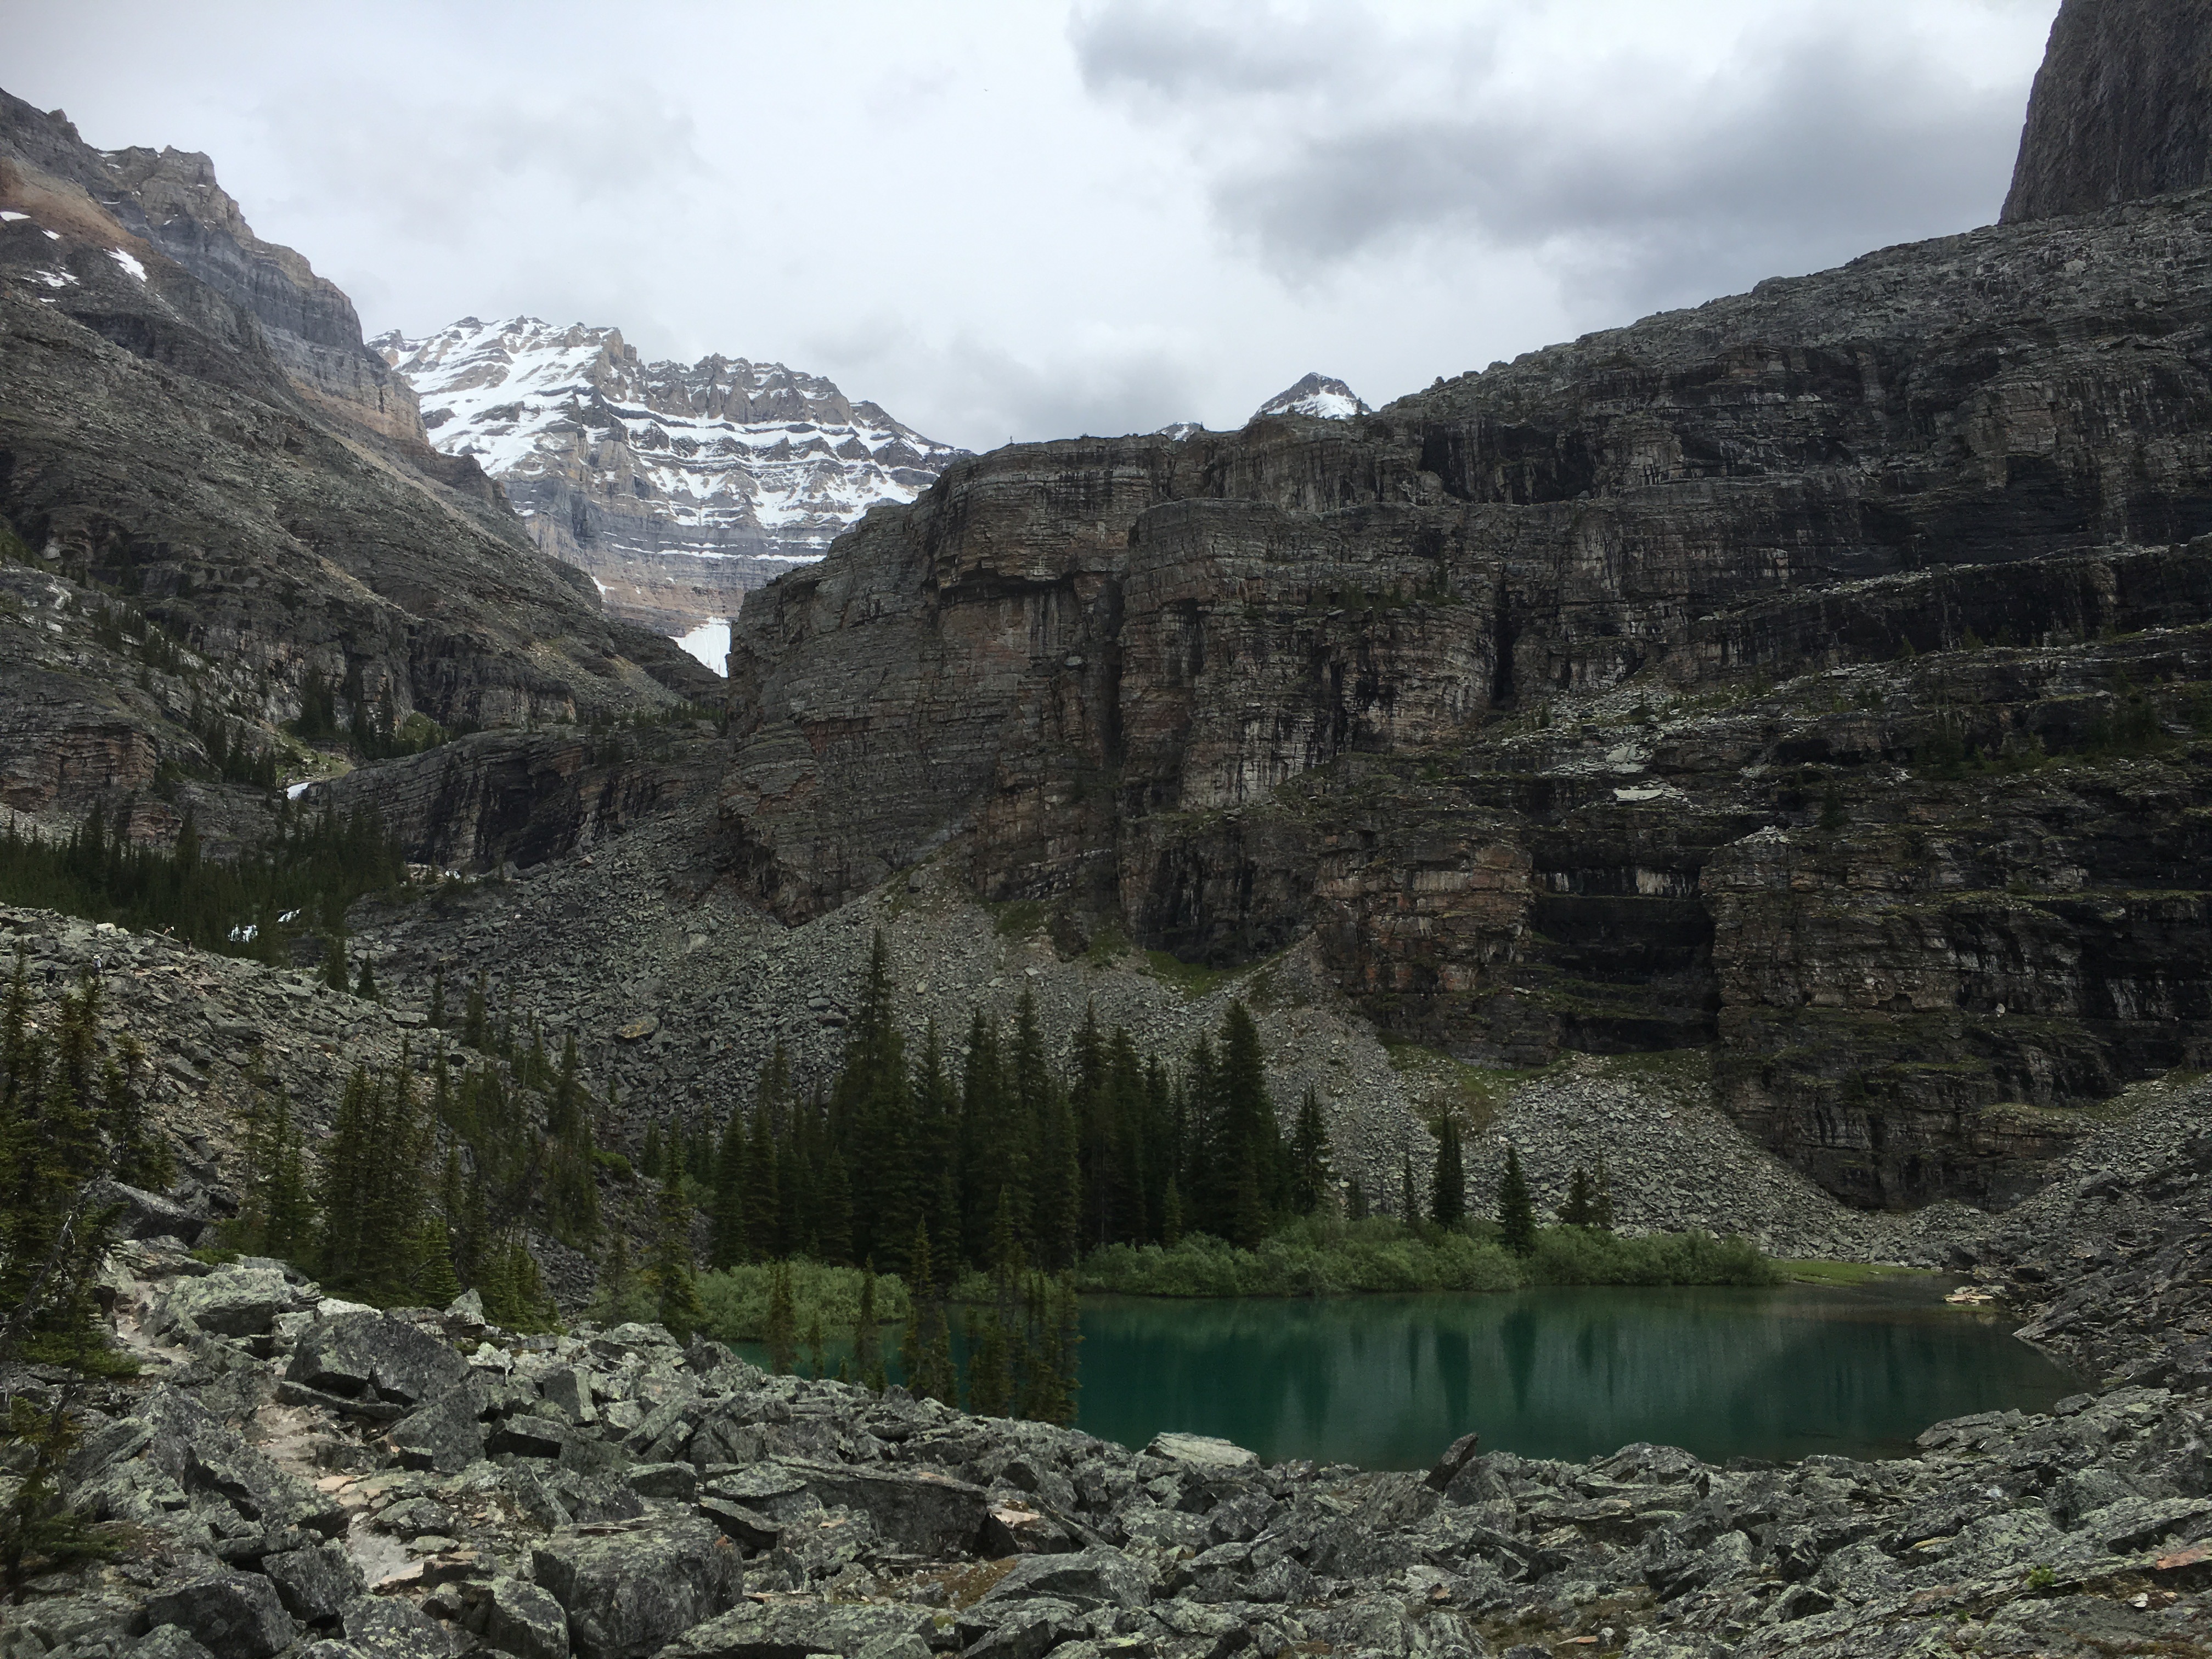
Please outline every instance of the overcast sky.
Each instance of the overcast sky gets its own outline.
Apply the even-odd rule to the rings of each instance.
[[[1310,369],[1341,376],[1371,404],[1574,334],[1837,263],[1874,247],[1989,223],[1997,214],[2055,0],[1468,0],[1462,4],[1233,4],[1196,0],[805,4],[173,4],[9,5],[0,74],[15,94],[69,112],[90,143],[204,149],[260,235],[295,246],[354,297],[368,332],[516,313],[614,325],[649,357],[726,352],[823,373],[933,436],[980,449],[1018,439],[1149,429],[1179,418],[1235,428],[1261,400]]]

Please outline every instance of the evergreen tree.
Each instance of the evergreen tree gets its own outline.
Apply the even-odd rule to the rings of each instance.
[[[1524,1257],[1533,1254],[1535,1247],[1535,1221],[1532,1202],[1515,1146],[1509,1144],[1505,1168],[1498,1188],[1498,1213],[1500,1241],[1510,1252]]]
[[[1589,1224],[1601,1231],[1611,1232],[1614,1225],[1613,1205],[1609,1173],[1604,1156],[1601,1152],[1591,1196]]]
[[[748,1257],[744,1193],[748,1181],[746,1127],[742,1112],[733,1107],[725,1121],[717,1152],[714,1174],[714,1229],[709,1265],[714,1271],[724,1271],[742,1262]]]
[[[648,1273],[656,1297],[656,1318],[678,1342],[686,1342],[704,1321],[705,1312],[696,1288],[691,1242],[692,1207],[684,1196],[680,1176],[672,1172],[662,1183],[658,1203],[655,1247]]]
[[[1578,1164],[1572,1170],[1568,1196],[1558,1211],[1558,1218],[1564,1224],[1577,1226],[1589,1226],[1594,1214],[1594,1196],[1590,1177],[1583,1167]]]
[[[627,1239],[619,1227],[612,1231],[605,1261],[601,1267],[591,1309],[592,1316],[607,1326],[624,1322],[630,1318],[629,1305],[635,1289],[629,1262]]]
[[[379,992],[369,960],[365,955],[362,960],[358,976],[354,989],[354,994],[360,998],[374,1001],[380,1000]],[[343,972],[343,960],[341,957],[339,971]]]
[[[1301,1103],[1290,1150],[1292,1170],[1291,1206],[1299,1215],[1312,1215],[1325,1208],[1330,1197],[1332,1176],[1328,1135],[1316,1091],[1310,1085]]]
[[[428,1009],[428,1022],[430,1027],[436,1030],[442,1030],[446,1022],[445,966],[441,961],[435,968]]]
[[[1369,1218],[1369,1206],[1362,1183],[1355,1177],[1347,1181],[1345,1197],[1346,1220],[1355,1223],[1364,1222]]]
[[[467,1046],[481,1052],[486,1050],[489,1041],[489,1007],[486,972],[480,969],[465,1000],[461,1041]]]
[[[1430,1218],[1439,1226],[1455,1230],[1464,1219],[1466,1212],[1465,1180],[1461,1138],[1457,1121],[1447,1111],[1435,1127],[1439,1145],[1433,1171]]]
[[[805,1340],[810,1358],[812,1375],[816,1381],[823,1380],[824,1374],[825,1339],[818,1310],[811,1316]]]
[[[416,1243],[416,1267],[413,1278],[414,1300],[420,1305],[440,1309],[447,1307],[462,1294],[462,1287],[453,1267],[449,1236],[444,1221],[434,1217],[424,1220]]]
[[[325,981],[331,988],[343,992],[349,989],[346,969],[345,937],[341,927],[327,936],[325,966]]]
[[[791,1374],[796,1357],[796,1321],[788,1261],[778,1261],[771,1270],[769,1297],[763,1335],[774,1375]]]
[[[877,1276],[872,1258],[865,1263],[853,1334],[853,1370],[860,1383],[879,1395],[888,1385],[882,1358],[880,1322],[878,1309]]]

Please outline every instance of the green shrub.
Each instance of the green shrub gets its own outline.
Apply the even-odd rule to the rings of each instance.
[[[1767,1285],[1782,1282],[1780,1270],[1746,1240],[1696,1232],[1628,1238],[1583,1227],[1559,1226],[1537,1231],[1533,1254],[1522,1261],[1501,1247],[1488,1229],[1408,1228],[1395,1219],[1378,1218],[1355,1223],[1316,1217],[1292,1223],[1252,1249],[1239,1249],[1208,1235],[1189,1235],[1174,1247],[1117,1245],[1091,1253],[1075,1271],[1080,1291],[1161,1297],[1286,1297],[1365,1292],[1516,1290],[1530,1285]],[[988,1295],[982,1276],[970,1273],[954,1287],[955,1300],[979,1300]]]
[[[774,1267],[761,1262],[700,1274],[696,1283],[706,1315],[701,1329],[710,1337],[726,1342],[764,1340]],[[804,1333],[817,1318],[823,1330],[834,1338],[849,1337],[858,1316],[863,1272],[857,1268],[833,1267],[799,1258],[789,1264],[795,1327]],[[886,1324],[905,1321],[909,1300],[902,1280],[895,1275],[878,1274],[875,1306],[878,1319]]]
[[[1561,1285],[1767,1285],[1781,1283],[1783,1273],[1747,1241],[1735,1237],[1717,1237],[1702,1231],[1627,1237],[1581,1227],[1560,1226],[1540,1230],[1534,1253],[1525,1266],[1530,1284]]]

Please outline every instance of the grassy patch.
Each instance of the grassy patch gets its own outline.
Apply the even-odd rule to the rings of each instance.
[[[1046,908],[1041,901],[1020,900],[994,906],[994,930],[1000,938],[1028,937],[1041,932],[1046,919]]]
[[[1192,1235],[1171,1248],[1116,1246],[1091,1253],[1076,1271],[1077,1286],[1084,1291],[1172,1297],[1310,1296],[1344,1293],[1439,1291],[1510,1291],[1538,1285],[1771,1285],[1781,1281],[1779,1270],[1746,1241],[1695,1232],[1632,1238],[1565,1226],[1540,1230],[1534,1255],[1513,1257],[1482,1229],[1462,1231],[1408,1227],[1391,1218],[1376,1218],[1358,1224],[1323,1218],[1296,1222],[1249,1251],[1204,1235]],[[956,1297],[986,1295],[980,1274],[955,1289]]]
[[[1790,1260],[1776,1264],[1787,1282],[1851,1288],[1884,1279],[1913,1275],[1931,1276],[1935,1270],[1907,1267],[1891,1264],[1819,1260]]]
[[[1181,991],[1188,998],[1197,1000],[1212,994],[1243,971],[1241,968],[1217,968],[1198,963],[1185,963],[1167,951],[1153,950],[1145,952],[1146,970],[1155,977]]]

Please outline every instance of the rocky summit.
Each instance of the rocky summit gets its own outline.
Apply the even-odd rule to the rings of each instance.
[[[1373,412],[1341,380],[1310,373],[1289,387],[1264,402],[1251,418],[1255,421],[1275,416],[1299,416],[1311,418],[1342,419]]]
[[[419,340],[387,333],[370,343],[417,392],[431,441],[442,454],[471,458],[500,483],[538,545],[590,574],[613,613],[679,637],[736,616],[746,592],[823,552],[833,539],[876,505],[910,501],[961,452],[920,435],[870,402],[851,403],[831,381],[772,364],[711,356],[693,363],[642,362],[617,329],[556,325],[520,316],[489,324],[468,318]]]

